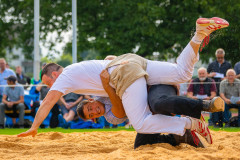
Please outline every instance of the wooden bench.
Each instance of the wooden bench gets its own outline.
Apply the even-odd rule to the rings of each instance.
[[[12,116],[14,115],[14,111],[12,110],[5,110],[5,114],[10,117],[14,118],[18,118],[16,116]],[[27,109],[25,110],[24,111],[25,115],[31,115],[31,110]],[[15,112],[18,114],[19,114],[19,111]]]

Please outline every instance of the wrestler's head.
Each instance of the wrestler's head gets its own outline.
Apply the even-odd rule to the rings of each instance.
[[[58,77],[62,72],[63,71],[63,67],[55,63],[50,63],[46,65],[45,65],[43,69],[42,68],[41,78],[42,82],[50,87],[51,87]]]
[[[77,108],[77,114],[83,119],[88,119],[97,118],[103,116],[103,115],[105,112],[105,105],[99,101],[92,99],[87,99],[89,100],[85,100],[80,103],[79,104]]]

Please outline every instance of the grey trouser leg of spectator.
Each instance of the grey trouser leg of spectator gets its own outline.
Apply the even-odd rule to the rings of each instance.
[[[18,121],[19,125],[23,125],[24,123],[24,119],[25,111],[24,113],[25,105],[22,103],[19,103],[16,107],[18,111],[19,109],[19,123]]]
[[[0,103],[0,125],[4,125],[5,112],[6,106],[4,103]]]

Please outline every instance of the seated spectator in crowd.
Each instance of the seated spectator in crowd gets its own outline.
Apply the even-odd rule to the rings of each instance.
[[[4,78],[6,78],[12,75],[12,76],[16,76],[14,72],[10,69],[9,70],[6,66],[6,62],[4,58],[0,58],[0,85],[8,85],[7,84],[7,80]],[[4,87],[2,87],[0,86],[0,103],[2,100],[2,98]]]
[[[216,59],[214,62],[210,63],[207,69],[208,75],[208,77],[212,78],[215,80],[217,89],[217,96],[219,96],[219,88],[220,82],[224,79],[226,79],[226,74],[227,70],[232,68],[231,64],[227,61],[224,59],[225,55],[225,51],[221,48],[218,48],[215,53]],[[216,112],[214,113],[210,113],[209,125],[215,125],[215,127],[222,127],[222,123],[221,118],[220,119],[218,118],[224,116],[223,115],[223,112]]]
[[[74,119],[77,115],[77,110],[76,112],[77,106],[84,98],[89,100],[90,96],[85,96],[80,94],[72,93],[72,92],[65,95],[60,98],[60,104],[61,102],[60,108],[63,116],[63,120],[60,115],[59,119],[61,124],[63,128],[68,128],[68,122],[74,120]]]
[[[38,108],[47,94],[50,89],[49,87],[42,83],[39,83],[36,88],[36,91],[34,92],[38,92],[40,93],[40,97],[39,100],[41,101],[34,102],[32,109],[32,116],[35,117],[36,112],[36,108]],[[51,110],[52,115],[50,119],[50,128],[55,128],[57,127],[59,123],[58,118],[59,112],[59,108],[58,104],[55,104],[53,108]]]
[[[6,69],[8,69],[12,71],[13,72],[14,72],[10,67],[8,63],[6,61]]]
[[[6,63],[6,68],[9,69],[10,69],[10,67],[8,63]]]
[[[21,66],[17,66],[16,69],[16,74],[18,83],[21,84],[25,85],[30,84],[31,79],[24,74],[23,75]]]
[[[2,102],[0,105],[0,128],[4,128],[5,110],[13,110],[15,113],[16,115],[17,109],[19,112],[19,120],[18,124],[20,128],[23,128],[24,126],[24,119],[25,111],[24,113],[25,108],[24,101],[24,90],[22,86],[16,84],[16,77],[12,76],[10,76],[7,78],[7,82],[9,86],[5,87],[4,90],[3,95]],[[13,125],[16,126],[16,121],[13,121]]]
[[[223,80],[220,84],[220,95],[223,99],[225,102],[225,110],[223,116],[223,122],[225,122],[225,126],[228,127],[229,125],[229,120],[231,115],[229,111],[230,108],[238,108],[238,125],[240,128],[240,80],[236,78],[236,73],[233,69],[229,69],[227,72],[227,79]]]
[[[234,69],[236,73],[236,78],[240,79],[240,61],[236,63],[234,67]]]
[[[214,80],[210,78],[207,77],[207,72],[206,68],[202,67],[198,69],[198,78],[192,80],[192,81],[189,86],[187,94],[189,98],[197,99],[210,100],[216,96],[216,85]]]

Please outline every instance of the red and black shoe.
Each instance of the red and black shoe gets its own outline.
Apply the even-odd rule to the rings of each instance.
[[[196,132],[206,139],[206,141],[210,144],[214,143],[212,141],[212,139],[211,134],[206,123],[205,124],[205,120],[198,119],[190,117],[187,118],[191,118],[190,119],[192,123],[191,130],[192,131]]]
[[[197,19],[196,24],[196,32],[199,33],[204,34],[206,36],[203,41],[202,45],[200,49],[200,52],[209,42],[210,38],[210,34],[214,31],[215,31],[219,29],[225,28],[229,26],[229,23],[224,19],[218,17],[214,17],[212,18],[201,18]]]

